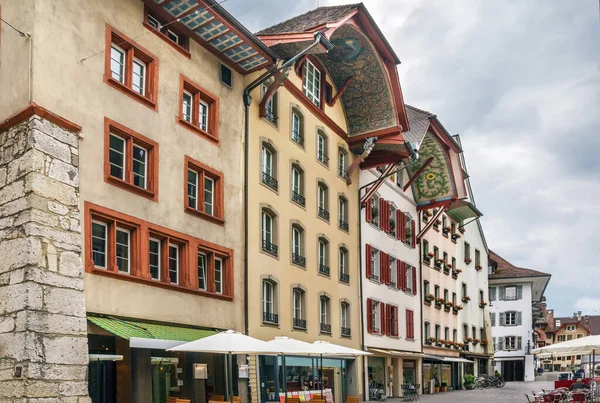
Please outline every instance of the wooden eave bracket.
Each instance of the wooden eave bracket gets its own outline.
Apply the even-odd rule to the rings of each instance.
[[[438,211],[421,230],[417,235],[416,240],[417,243],[420,243],[423,237],[429,230],[439,218],[447,209],[447,206],[440,207]]]
[[[283,83],[287,78],[288,74],[286,70],[285,72],[280,72],[276,74],[274,79],[272,83],[270,84],[259,105],[259,117],[267,117],[268,113],[266,105],[272,98],[279,87],[283,85]]]
[[[342,95],[352,82],[353,82],[354,78],[355,77],[351,76],[347,80],[333,98],[330,104],[333,107],[337,101]]]
[[[406,191],[412,184],[424,171],[432,162],[434,158],[430,156],[425,162],[414,174],[408,181],[403,188],[403,191],[406,192]]]
[[[380,176],[377,181],[370,187],[368,189],[364,196],[361,199],[360,204],[361,208],[366,206],[368,201],[382,185],[386,181],[387,176],[400,164],[396,163],[394,164],[389,164],[384,171]]]
[[[371,137],[365,141],[365,147],[363,153],[359,156],[355,158],[353,162],[350,166],[346,171],[346,180],[348,184],[352,183],[351,179],[351,175],[359,166],[370,154],[375,146],[376,138]]]

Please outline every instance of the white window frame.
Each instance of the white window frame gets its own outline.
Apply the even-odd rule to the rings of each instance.
[[[325,296],[320,296],[320,325],[322,324],[326,325],[330,325],[331,324],[327,321],[329,320],[328,313],[328,308],[329,300],[330,299]]]
[[[396,288],[399,286],[397,275],[398,272],[397,267],[398,262],[396,258],[390,256],[390,261],[388,271],[389,269],[390,278],[390,282],[394,283]]]
[[[296,254],[298,256],[302,256],[302,230],[295,226],[292,229],[292,253]]]
[[[516,350],[517,346],[517,337],[515,336],[505,336],[504,339],[504,349],[507,350]]]
[[[349,304],[345,302],[342,302],[340,308],[340,323],[342,328],[349,328],[349,322],[348,318]]]
[[[338,213],[339,217],[338,217],[340,221],[342,221],[346,222],[346,206],[347,202],[344,198],[340,196],[338,199],[338,205],[339,209]]]
[[[513,326],[517,325],[517,312],[515,311],[507,311],[504,316],[505,320],[504,326]],[[512,320],[508,320],[511,318],[512,318]]]
[[[204,131],[207,132],[210,125],[209,118],[210,120],[210,105],[205,101],[200,99],[199,103],[198,116],[199,121],[198,119],[199,128]]]
[[[133,143],[132,146],[133,153],[132,158],[132,174],[134,179],[133,183],[135,187],[135,178],[136,176],[140,177],[141,175],[136,173],[133,166],[136,161],[143,164],[144,170],[142,178],[144,182],[144,187],[138,186],[143,189],[148,189],[148,150],[145,148]],[[135,149],[144,150],[144,159],[143,161],[137,158],[136,159],[136,154]]]
[[[263,280],[263,286],[262,299],[263,304],[262,308],[263,310],[263,314],[271,314],[271,315],[275,314],[274,307],[275,309],[274,303],[274,299],[275,285],[271,282],[267,280]]]
[[[412,266],[406,265],[405,276],[406,286],[407,292],[413,292],[413,279],[412,277],[413,273]]]
[[[320,132],[318,132],[317,137],[317,158],[320,162],[325,163],[326,163],[326,157],[325,153],[326,149],[326,137]]]
[[[204,175],[204,213],[214,216],[215,214],[214,197],[216,181],[214,179]],[[207,191],[207,185],[206,187],[207,182],[211,184],[212,189],[209,191]],[[207,196],[207,192],[210,197],[209,199]],[[208,211],[210,206],[210,212]]]
[[[180,45],[180,36],[171,30],[169,29],[167,29],[166,35],[168,39],[169,39],[178,45]],[[172,36],[174,37],[171,37]]]
[[[131,268],[131,231],[127,229],[117,226],[115,234],[115,252],[117,268],[117,272],[123,273],[130,274]],[[126,243],[127,251],[127,256],[120,259],[126,259],[127,264],[126,266],[127,270],[121,270],[118,264],[119,260],[119,256],[116,255],[117,248],[118,242],[117,240],[119,232],[127,234],[127,245]],[[125,244],[120,244],[123,245]]]
[[[192,124],[193,118],[192,119],[193,114],[193,95],[189,92],[185,90],[183,91],[182,100],[182,116],[185,121]],[[186,98],[188,99],[186,102]]]
[[[160,280],[161,274],[162,264],[161,257],[162,259],[161,252],[162,254],[161,247],[161,240],[157,238],[151,237],[149,239],[149,256],[154,253],[150,250],[150,243],[154,242],[158,244],[158,248],[157,257],[158,264],[156,265],[158,277],[156,277],[156,278],[152,276],[152,271],[151,269],[153,265],[150,262],[150,258],[149,261],[149,267],[151,278],[152,280],[156,280],[156,281]]]
[[[122,169],[122,177],[118,177],[114,176],[114,177],[118,178],[125,181],[126,172],[127,158],[127,140],[122,137],[110,132],[109,135],[109,166],[114,166]],[[122,167],[110,161],[110,151],[113,151],[123,155],[123,165]],[[111,147],[110,144],[110,136],[117,138],[123,142],[123,150],[121,151]],[[113,176],[112,174],[109,169],[110,176]]]
[[[188,185],[188,203],[191,208],[198,209],[198,180],[200,176],[199,172],[195,170],[188,168],[188,181],[187,179]],[[190,181],[190,173],[193,173],[195,176],[195,180]],[[194,192],[190,192],[190,185],[192,186]],[[193,203],[191,202],[193,199]]]
[[[149,25],[154,28],[154,29],[159,30],[162,25],[156,18],[149,14],[148,15],[148,25]]]
[[[517,300],[517,286],[506,286],[504,291],[504,299],[507,300]],[[510,290],[511,290],[511,294],[510,296],[508,292]],[[514,295],[513,293],[514,290]]]
[[[342,177],[343,179],[346,175],[346,163],[345,158],[346,160],[346,155],[342,149],[339,149],[338,156],[338,176]]]
[[[147,69],[147,64],[138,58],[134,58],[133,62],[132,71],[132,90],[144,96],[146,95],[146,91]],[[135,74],[135,69],[136,63],[141,69],[139,74]],[[141,80],[141,86],[134,82],[138,75]]]
[[[347,274],[346,270],[346,266],[347,254],[346,250],[342,248],[339,248],[339,255],[338,253],[339,261],[339,270],[340,274]]]
[[[296,167],[292,165],[292,191],[302,196],[302,191],[301,193],[302,187],[302,174],[300,170]]]
[[[318,261],[320,265],[327,266],[327,243],[323,239],[319,239],[318,244]]]
[[[102,221],[92,220],[92,226],[95,224],[104,227],[103,251],[101,252],[93,251],[93,247],[92,249],[92,259],[94,262],[94,267],[98,268],[107,269],[108,267],[108,225]],[[95,260],[93,259],[94,253],[100,253],[104,255],[104,259],[105,265],[103,266],[99,266],[95,264]],[[93,243],[94,238],[93,233],[93,227],[91,232],[92,240],[92,247]],[[96,239],[101,239],[99,238],[95,237]]]
[[[320,209],[327,210],[326,201],[326,194],[327,190],[322,184],[318,184],[318,206]]]
[[[202,252],[198,251],[197,257],[198,283],[198,288],[201,290],[206,291],[208,287],[207,286],[207,275],[208,267],[207,269],[208,262],[208,258],[207,254]],[[200,264],[201,258],[203,262],[203,266],[201,269]],[[201,279],[202,279],[204,283],[204,287],[201,286]]]
[[[110,65],[111,71],[111,77],[121,83],[125,85],[126,77],[126,53],[124,49],[113,43],[111,43],[111,55],[110,57],[111,61]],[[115,72],[113,69],[113,61],[117,63],[121,66],[121,73]],[[120,61],[113,58],[113,50],[117,51],[121,55],[121,59]]]
[[[223,273],[224,263],[222,258],[217,257],[216,256],[214,260],[215,262],[214,269],[215,293],[218,294],[223,294]]]
[[[304,93],[310,101],[314,103],[315,105],[320,106],[321,76],[321,72],[308,58],[305,62],[303,70],[303,87]],[[308,77],[312,73],[312,80]]]
[[[179,277],[180,255],[180,246],[176,244],[170,243],[168,245],[168,258],[169,266],[168,264],[169,276],[169,283],[174,284],[178,285],[179,283]],[[173,258],[171,256],[171,252],[172,248],[176,250],[177,251],[175,261],[174,259],[175,265],[176,281],[174,282],[171,281],[171,272],[173,271],[171,268],[171,262],[173,262]]]
[[[270,214],[265,211],[262,211],[262,228],[261,226],[262,241],[266,242],[269,244],[273,244],[273,218]]]
[[[373,248],[372,251],[371,261],[372,263],[372,274],[377,277],[377,278],[380,282],[381,278],[380,267],[380,251],[376,249]]]
[[[270,149],[263,145],[262,148],[262,172],[265,174],[269,175],[270,177],[274,177],[273,174],[273,153]]]
[[[293,292],[293,319],[302,320],[303,318],[302,306],[303,298],[303,293],[301,289],[295,288]]]
[[[382,329],[381,328],[381,314],[380,310],[381,306],[379,301],[372,301],[372,322],[374,330],[376,330],[376,333],[380,334]]]
[[[297,114],[294,110],[292,113],[292,139],[295,143],[300,144],[302,135],[301,132],[301,118],[298,113]]]

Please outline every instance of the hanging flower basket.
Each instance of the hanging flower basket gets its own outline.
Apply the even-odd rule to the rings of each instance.
[[[459,227],[458,230],[459,232],[464,234],[466,231],[467,230],[463,227]]]
[[[458,274],[462,273],[462,269],[458,268],[454,271]]]
[[[465,258],[465,260],[464,260],[466,264],[470,264],[472,261],[472,259],[470,258]]]
[[[480,302],[479,306],[481,307],[479,308],[485,308],[488,304],[487,302],[483,301],[484,302]]]
[[[475,265],[475,269],[478,271],[481,271],[483,269],[482,266],[478,265],[476,267]]]
[[[467,303],[472,299],[468,296],[466,296],[462,298],[462,302],[465,303]]]

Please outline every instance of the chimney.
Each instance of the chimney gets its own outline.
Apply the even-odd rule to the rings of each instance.
[[[578,311],[577,314],[577,318],[579,322],[581,322],[582,316],[582,311]]]

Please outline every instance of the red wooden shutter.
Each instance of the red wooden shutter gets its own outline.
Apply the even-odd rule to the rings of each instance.
[[[416,267],[413,266],[412,269],[412,273],[413,291],[413,295],[417,295],[417,278]]]
[[[399,336],[398,321],[398,314],[399,310],[398,307],[394,307],[394,325],[393,323],[394,329],[394,336]]]
[[[414,311],[409,311],[410,313],[409,318],[410,316],[410,331],[411,339],[413,339],[415,338],[414,329]]]
[[[403,213],[398,209],[397,211],[396,209],[396,238],[400,240],[402,239],[401,222],[401,218]]]
[[[384,217],[385,204],[385,200],[382,198],[380,198],[379,201],[379,227],[382,229],[384,229],[384,221],[383,217]]]
[[[372,301],[371,299],[367,299],[367,328],[369,333],[373,333],[372,313],[373,310]]]
[[[386,333],[386,311],[385,313],[386,306],[385,304],[380,302],[379,304],[380,310],[380,318],[381,326],[380,333],[383,335],[387,334]]]
[[[371,222],[372,220],[372,198],[369,198],[367,202],[366,203],[366,210],[365,215],[367,222]]]
[[[406,291],[407,287],[406,278],[406,264],[405,262],[401,262],[402,269],[401,270],[402,286],[402,290],[405,291]]]
[[[386,304],[386,335],[391,335],[392,328],[391,323],[391,310],[392,306],[388,304]]]
[[[372,264],[371,255],[372,257],[372,246],[368,244],[367,243],[365,252],[366,264],[366,274],[367,278],[371,278],[373,269]]]
[[[411,220],[411,233],[412,235],[411,244],[413,248],[416,247],[416,242],[415,223],[415,219]]]

